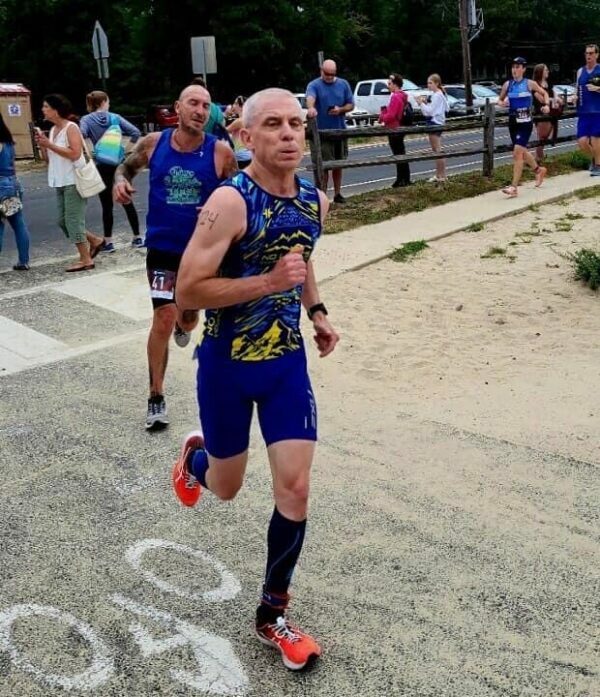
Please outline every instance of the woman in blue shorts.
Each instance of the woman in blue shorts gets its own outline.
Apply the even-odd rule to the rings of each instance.
[[[526,149],[532,133],[533,127],[532,113],[533,109],[533,94],[536,93],[542,103],[541,112],[545,114],[549,113],[549,96],[542,87],[532,80],[525,78],[526,60],[521,57],[516,57],[511,64],[512,79],[504,83],[500,95],[500,105],[509,107],[509,131],[511,140],[513,144],[513,176],[511,185],[502,189],[503,193],[512,198],[518,196],[518,188],[523,172],[524,162],[535,172],[535,186],[539,187],[542,183],[547,171],[545,167],[538,165],[532,154]]]

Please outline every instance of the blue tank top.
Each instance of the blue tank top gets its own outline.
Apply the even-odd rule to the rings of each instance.
[[[532,119],[533,96],[527,79],[523,79],[520,81],[510,80],[507,94],[509,102],[509,118],[512,122],[521,123],[530,123]]]
[[[14,164],[15,152],[14,145],[10,143],[3,143],[0,152],[0,177],[15,177],[15,168]]]
[[[191,153],[182,153],[172,148],[170,142],[173,129],[167,129],[161,135],[149,162],[150,176],[149,199],[147,218],[146,247],[176,254],[182,254],[193,233],[199,213],[198,208],[202,206],[222,180],[218,178],[214,163],[214,154],[217,138],[206,133],[202,145]]]
[[[578,79],[577,84],[578,103],[577,110],[579,114],[600,114],[600,93],[587,91],[586,85],[595,77],[600,77],[600,65],[596,65],[592,71],[588,72],[586,67],[584,66]]]
[[[247,205],[247,228],[243,237],[230,247],[222,263],[219,274],[224,277],[239,278],[268,273],[279,259],[297,245],[302,245],[304,260],[308,261],[321,233],[319,190],[308,181],[296,177],[298,195],[290,198],[277,197],[263,190],[244,172],[240,172],[225,183],[239,191]],[[262,361],[274,359],[303,347],[300,330],[301,295],[304,286],[300,285],[287,291],[276,293],[230,307],[206,311],[204,333],[205,340],[214,340],[222,346],[224,355],[238,361]]]

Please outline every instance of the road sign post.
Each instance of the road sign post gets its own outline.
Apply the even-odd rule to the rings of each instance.
[[[214,36],[208,36],[206,37],[191,37],[191,46],[192,70],[195,75],[202,75],[206,83],[206,74],[217,74],[216,44]]]
[[[109,76],[108,60],[109,54],[108,38],[104,30],[97,20],[94,26],[92,41],[93,54],[97,63],[98,71],[98,76],[101,80],[104,91],[106,91],[106,80]]]

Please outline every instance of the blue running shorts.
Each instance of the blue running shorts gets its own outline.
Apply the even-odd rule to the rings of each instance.
[[[533,128],[533,123],[531,122],[518,124],[509,122],[509,133],[513,146],[518,145],[523,147],[527,147]]]
[[[600,137],[600,113],[598,114],[583,114],[578,117],[577,128],[577,138],[592,137]]]
[[[207,452],[215,458],[228,458],[248,450],[253,407],[256,402],[260,427],[266,446],[279,441],[292,439],[317,441],[317,417],[316,404],[307,369],[306,355],[303,347],[278,358],[256,362],[233,360],[224,353],[220,342],[205,338],[195,353],[198,358],[197,390],[200,419]]]

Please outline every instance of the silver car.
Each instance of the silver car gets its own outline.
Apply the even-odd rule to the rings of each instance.
[[[485,107],[487,101],[495,105],[498,111],[505,110],[505,108],[498,108],[499,95],[490,88],[483,85],[473,84],[472,89],[473,105],[476,114]],[[460,106],[466,113],[466,89],[464,84],[453,84],[444,86],[448,94],[454,97],[459,101]]]

